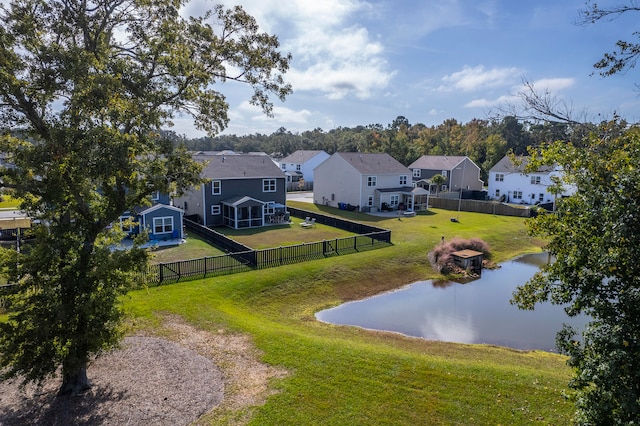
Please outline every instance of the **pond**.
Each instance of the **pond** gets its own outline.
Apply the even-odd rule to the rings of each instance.
[[[523,256],[502,264],[498,270],[483,270],[481,278],[465,284],[447,281],[420,281],[398,290],[359,301],[351,302],[316,313],[316,318],[321,321],[341,325],[349,325],[378,330],[391,331],[432,340],[474,344],[483,343],[509,347],[517,349],[555,351],[555,336],[564,322],[581,331],[588,320],[587,316],[569,317],[561,306],[548,303],[537,304],[534,311],[523,311],[508,303],[516,287],[525,283],[547,260],[547,254],[540,253]]]

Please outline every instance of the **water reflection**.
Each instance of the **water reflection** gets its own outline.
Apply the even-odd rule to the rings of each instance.
[[[321,321],[337,324],[358,326],[371,329],[391,331],[428,339],[464,343],[487,343],[521,349],[536,349],[555,351],[555,335],[564,322],[572,325],[578,329],[582,329],[587,320],[584,316],[571,318],[567,316],[562,307],[549,304],[536,305],[535,311],[522,311],[509,303],[515,288],[528,280],[548,260],[547,253],[524,256],[502,264],[500,269],[483,271],[481,278],[466,284],[437,281],[421,281],[396,291],[349,303],[317,313],[316,317]]]

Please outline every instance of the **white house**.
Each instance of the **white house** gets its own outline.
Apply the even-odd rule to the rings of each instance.
[[[292,183],[299,182],[302,178],[306,186],[308,187],[312,186],[314,179],[314,169],[329,157],[329,154],[321,150],[298,150],[278,162],[281,169],[287,176],[287,182]]]
[[[314,195],[314,203],[338,207],[350,206],[361,211],[369,211],[379,209],[404,209],[412,211],[418,203],[426,208],[426,191],[419,188],[417,193],[411,182],[411,173],[409,169],[386,153],[335,153],[315,168]]]
[[[549,166],[544,166],[533,172],[525,174],[524,170],[529,161],[529,157],[518,157],[515,165],[509,156],[505,156],[489,170],[488,197],[493,200],[499,200],[511,203],[525,204],[529,205],[543,203],[554,203],[556,198],[570,195],[574,192],[573,188],[565,186],[560,194],[554,194],[550,188],[554,183],[554,179],[561,178],[563,172],[559,167]]]

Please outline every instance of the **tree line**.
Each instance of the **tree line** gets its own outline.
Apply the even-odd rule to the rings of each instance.
[[[437,125],[429,126],[419,123],[411,124],[405,116],[399,116],[385,127],[381,124],[360,125],[353,127],[340,127],[327,131],[318,128],[301,132],[292,132],[283,127],[269,135],[257,133],[242,136],[232,135],[221,135],[214,137],[188,138],[171,131],[164,131],[163,135],[192,151],[216,151],[231,150],[237,152],[265,152],[277,158],[282,158],[298,150],[323,150],[330,154],[337,152],[361,152],[365,153],[386,152],[402,163],[407,165],[424,155],[468,156],[482,169],[482,178],[486,180],[490,168],[509,152],[519,155],[526,155],[528,148],[550,142],[559,141],[571,142],[575,146],[580,146],[588,134],[601,132],[603,125],[594,123],[575,123],[542,121],[534,122],[520,119],[514,115],[491,119],[474,119],[466,123],[451,118]],[[617,122],[617,132],[623,131],[627,124],[623,119]]]

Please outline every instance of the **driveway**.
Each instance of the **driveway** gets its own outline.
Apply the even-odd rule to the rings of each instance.
[[[303,202],[313,203],[313,192],[311,191],[296,192],[298,191],[294,192],[288,192],[287,195],[287,200]]]

